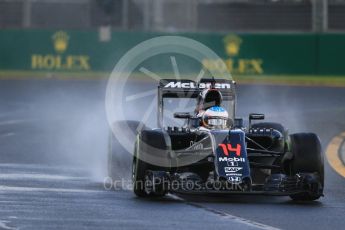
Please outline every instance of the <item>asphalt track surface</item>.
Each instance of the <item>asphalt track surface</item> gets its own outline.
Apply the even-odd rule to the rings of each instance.
[[[243,196],[209,197],[195,196],[185,196],[181,198],[170,196],[157,200],[144,200],[136,198],[130,190],[122,189],[109,191],[104,188],[103,181],[106,170],[106,158],[108,135],[108,126],[105,115],[104,102],[106,82],[94,80],[2,80],[0,84],[0,229],[259,229],[343,229],[345,225],[345,179],[338,175],[325,160],[326,170],[325,196],[318,201],[306,203],[294,203],[287,197]],[[345,88],[248,85],[238,86],[238,116],[246,117],[249,112],[259,112],[266,113],[266,120],[279,121],[289,128],[291,133],[307,131],[314,132],[320,136],[324,150],[333,137],[345,130]],[[155,84],[139,82],[130,86],[130,94],[155,88]],[[130,114],[140,118],[140,111],[146,107],[150,100],[146,98],[136,104]],[[154,126],[154,115],[148,122],[150,126]],[[129,103],[126,107],[134,106]]]

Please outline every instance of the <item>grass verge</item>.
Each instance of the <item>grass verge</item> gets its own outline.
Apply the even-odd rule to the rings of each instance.
[[[280,85],[305,86],[317,86],[340,87],[345,87],[345,76],[336,76],[318,75],[314,76],[310,75],[235,75],[234,80],[240,84],[257,84]],[[16,80],[39,79],[50,79],[73,80],[106,80],[110,76],[110,72],[54,72],[28,71],[0,71],[0,80]],[[145,80],[148,77],[141,73],[135,73],[131,75],[136,78]],[[163,73],[165,74],[161,74],[162,78],[171,78],[174,74]],[[191,73],[187,78],[193,76]]]

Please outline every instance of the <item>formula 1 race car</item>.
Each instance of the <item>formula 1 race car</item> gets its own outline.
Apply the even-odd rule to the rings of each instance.
[[[324,167],[320,141],[317,135],[312,133],[301,133],[289,135],[286,129],[280,123],[262,122],[252,122],[265,119],[263,114],[249,114],[248,128],[244,126],[244,119],[235,117],[236,85],[234,81],[219,79],[203,79],[199,82],[188,80],[180,80],[164,79],[159,82],[158,91],[158,129],[145,129],[140,131],[135,142],[132,172],[134,192],[139,197],[163,196],[168,193],[199,194],[257,194],[290,196],[294,200],[315,200],[323,196],[324,178]],[[168,119],[169,110],[166,115],[165,103],[172,99],[179,100],[188,99],[193,101],[195,109],[192,113],[184,111],[175,112],[171,115],[177,123],[170,127]]]

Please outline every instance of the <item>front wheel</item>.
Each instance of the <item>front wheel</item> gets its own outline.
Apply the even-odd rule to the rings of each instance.
[[[290,169],[292,174],[294,175],[298,173],[313,173],[317,176],[318,180],[317,185],[320,191],[310,192],[304,192],[296,194],[290,196],[293,200],[304,201],[309,201],[316,200],[320,198],[322,194],[324,185],[324,163],[320,140],[316,134],[310,133],[300,133],[298,134],[290,135],[291,147],[293,158],[290,164]]]
[[[130,153],[125,149],[117,138],[113,134],[111,130],[109,132],[108,150],[107,159],[108,175],[113,181],[125,179],[125,180],[130,179],[131,174],[130,169],[132,161],[132,157]],[[135,134],[138,134],[142,130],[147,129],[145,125],[141,125],[139,121],[127,120],[129,121],[118,121],[113,124],[113,126],[117,126],[120,130],[129,130]],[[129,140],[133,143],[135,142],[135,137],[133,140]]]
[[[145,190],[145,176],[146,172],[149,168],[147,163],[139,159],[139,141],[138,139],[135,143],[134,153],[133,155],[132,172],[133,190],[136,196],[141,197],[146,197],[149,195],[148,194]]]

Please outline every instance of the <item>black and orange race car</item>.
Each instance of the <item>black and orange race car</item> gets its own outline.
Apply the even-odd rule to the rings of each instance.
[[[294,200],[315,200],[323,196],[324,178],[324,169],[323,156],[319,139],[317,135],[312,133],[300,133],[289,135],[286,129],[280,123],[262,122],[257,121],[265,119],[263,114],[249,114],[248,126],[244,126],[244,119],[235,117],[236,93],[234,81],[221,79],[202,79],[201,81],[164,79],[160,81],[158,88],[158,128],[141,130],[138,134],[135,142],[132,173],[133,179],[134,192],[138,197],[163,196],[168,193],[207,194],[258,194],[290,196]],[[185,104],[194,103],[194,109],[172,113],[164,107],[173,101],[179,103],[185,99],[190,100]],[[179,104],[174,107],[179,109]]]

